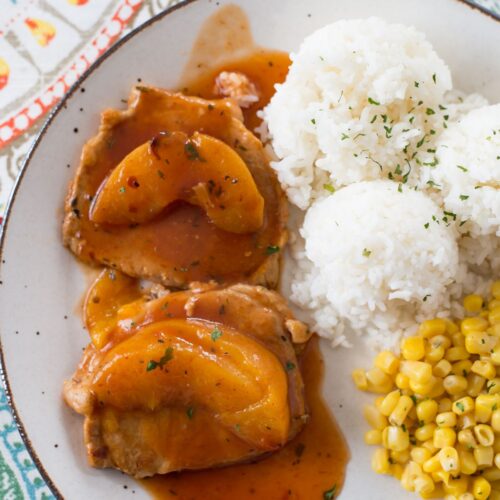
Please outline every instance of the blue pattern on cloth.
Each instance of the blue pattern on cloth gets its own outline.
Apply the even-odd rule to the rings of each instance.
[[[50,500],[55,499],[50,490],[43,480],[24,445],[9,408],[3,385],[0,385],[0,500]],[[477,0],[475,3],[486,8],[500,16],[500,0]],[[10,0],[14,5],[17,0]]]

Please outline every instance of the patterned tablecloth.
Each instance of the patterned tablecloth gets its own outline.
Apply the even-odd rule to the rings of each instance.
[[[42,126],[47,113],[86,69],[121,36],[178,0],[0,0],[0,225],[10,193],[30,145]],[[3,388],[0,386],[0,500],[42,499],[46,500],[54,498],[38,471],[24,445],[13,420]],[[481,5],[500,15],[500,0],[476,0],[477,4]]]

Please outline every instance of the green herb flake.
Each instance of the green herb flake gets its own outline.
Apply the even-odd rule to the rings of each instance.
[[[412,400],[414,405],[416,406],[417,404],[417,397],[414,395],[410,395],[411,400]]]
[[[335,498],[337,487],[337,485],[333,485],[333,486],[331,489],[327,490],[323,493],[323,500],[334,500]]]
[[[347,134],[343,133],[342,132],[341,139],[342,141],[348,139],[349,137]]]
[[[161,357],[159,361],[151,360],[147,363],[146,371],[151,371],[157,368],[161,368],[168,362],[173,359],[173,349],[170,345],[165,351],[163,356]]]
[[[435,72],[432,76],[432,79],[435,84],[437,83],[437,78]]]
[[[468,199],[470,197],[467,195],[461,195],[459,196],[460,200],[464,201]]]
[[[287,361],[286,364],[286,370],[289,371],[290,371],[296,368],[296,366],[293,362],[289,361]]]
[[[370,97],[368,97],[368,102],[373,105],[378,105],[376,106],[380,105],[380,102],[375,101],[375,100]]]
[[[213,342],[217,341],[223,334],[221,330],[220,331],[218,327],[216,327],[212,330],[211,334],[211,338]]]
[[[460,401],[455,403],[456,407],[462,412],[466,411],[465,410],[464,404]]]
[[[423,301],[424,302],[426,302],[430,296],[432,295],[428,294],[424,296]]]
[[[188,407],[186,411],[186,413],[187,417],[191,420],[193,418],[194,414],[195,411],[193,407]]]
[[[372,254],[372,251],[366,248],[364,248],[362,252],[362,255],[367,258]]]
[[[398,188],[398,192],[401,193],[402,193],[402,185],[403,184],[399,183]]]
[[[323,184],[323,188],[331,193],[334,193],[335,191],[335,189],[333,185],[326,183],[327,184]]]
[[[184,150],[189,160],[194,161],[194,160],[203,161],[195,145],[190,141],[187,141],[184,146]]]
[[[464,172],[468,172],[468,169],[465,167],[461,165],[457,165],[457,169],[458,168]]]
[[[124,193],[126,192],[126,188],[123,186],[119,188],[119,192],[123,194]]]
[[[280,247],[276,245],[269,245],[266,249],[266,255],[271,255],[279,252],[280,251]]]
[[[419,86],[419,82],[415,81],[414,82],[414,87],[418,88]]]
[[[429,222],[428,222],[424,224],[424,228],[427,229],[429,228]]]
[[[163,179],[165,178],[165,174],[162,172],[164,171],[158,170],[157,173],[160,178]]]
[[[426,108],[426,115],[434,115],[435,113],[435,111],[431,108]]]
[[[311,122],[314,126],[316,124],[316,120],[313,118],[312,120],[311,118]]]

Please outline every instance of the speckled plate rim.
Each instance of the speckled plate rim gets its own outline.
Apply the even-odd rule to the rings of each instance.
[[[4,219],[0,233],[0,278],[2,274],[2,260],[5,237],[7,233],[10,216],[18,192],[22,185],[23,178],[38,147],[43,140],[47,131],[61,110],[65,108],[68,101],[94,71],[100,67],[106,60],[122,47],[136,35],[172,13],[199,0],[183,0],[177,4],[164,10],[133,30],[117,42],[91,65],[88,69],[72,86],[57,105],[53,108],[29,150],[8,200]],[[55,497],[59,499],[64,498],[42,464],[31,442],[26,428],[21,419],[16,407],[15,398],[10,386],[7,371],[5,367],[4,352],[2,346],[2,334],[0,325],[0,377],[4,385],[8,404],[12,411],[13,418],[28,452],[44,480]],[[450,0],[462,4],[472,10],[476,10],[495,21],[500,23],[500,15],[474,3],[470,0]]]

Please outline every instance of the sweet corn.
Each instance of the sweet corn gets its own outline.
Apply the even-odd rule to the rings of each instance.
[[[436,424],[440,427],[455,427],[457,423],[457,417],[455,413],[453,412],[445,412],[438,414],[436,417]]]
[[[380,413],[380,412],[375,406],[371,405],[365,405],[364,410],[364,416],[370,426],[375,429],[382,430],[388,425],[388,421],[386,417]]]
[[[500,299],[492,299],[488,304],[488,309],[490,310],[495,308],[499,306],[500,306]]]
[[[465,377],[468,375],[471,370],[472,364],[472,362],[468,359],[460,361],[453,363],[451,370],[451,372],[455,375],[459,375]]]
[[[495,346],[491,352],[490,353],[490,359],[493,364],[498,367],[499,365],[500,367],[500,344],[496,346]]]
[[[477,442],[476,440],[472,429],[464,429],[460,431],[459,432],[457,438],[459,443],[463,445],[468,449],[472,449],[476,447],[477,447]]]
[[[380,406],[378,408],[383,415],[388,417],[392,412],[396,406],[401,396],[400,391],[398,390],[394,390],[386,395],[381,402]]]
[[[421,465],[429,459],[430,459],[432,455],[431,451],[424,447],[415,447],[411,449],[410,454],[412,460],[417,463]],[[499,456],[500,458],[500,453]]]
[[[492,380],[496,375],[496,371],[494,365],[490,361],[484,360],[477,360],[472,364],[471,371],[474,373],[483,377],[488,380]]]
[[[491,421],[491,425],[493,429],[495,432],[500,433],[500,409],[496,409],[492,412]]]
[[[496,337],[500,337],[500,324],[497,323],[497,324],[491,326],[486,330],[488,334],[492,335]],[[499,302],[498,306],[500,306],[500,300],[497,302]]]
[[[389,474],[390,470],[389,453],[385,448],[378,448],[373,454],[371,463],[372,469],[376,472],[380,474]]]
[[[406,418],[409,412],[413,406],[413,402],[411,398],[407,396],[403,395],[399,399],[396,406],[389,416],[389,420],[392,425],[401,426]]]
[[[474,410],[474,402],[472,398],[468,396],[466,396],[455,401],[452,406],[452,410],[455,414],[459,415],[463,415],[470,412]]]
[[[420,361],[407,361],[409,360],[400,362],[400,371],[409,377],[410,381],[413,380],[418,383],[422,384],[427,382],[431,379],[432,375],[432,366],[428,363]]]
[[[473,450],[474,457],[479,468],[489,467],[493,464],[494,452],[492,447],[488,447],[479,445]]]
[[[404,469],[403,465],[398,463],[394,464],[392,464],[390,470],[390,474],[397,479],[400,480],[402,476]]]
[[[445,347],[443,346],[433,347],[429,345],[426,347],[425,358],[424,356],[424,361],[429,363],[434,364],[436,363],[444,357],[445,353]]]
[[[444,412],[449,411],[452,409],[452,403],[451,399],[445,397],[441,399],[440,399],[438,403],[438,412],[440,413]]]
[[[409,446],[409,434],[400,427],[394,426],[389,426],[384,429],[382,436],[382,441],[384,446],[390,450],[397,451],[401,451],[406,450]]]
[[[441,470],[441,464],[438,455],[436,455],[425,461],[422,467],[424,471],[429,473],[436,472],[440,470]]]
[[[464,346],[453,346],[455,347],[451,347],[446,351],[445,355],[445,359],[451,362],[463,360],[467,359],[469,357],[469,353]]]
[[[441,448],[450,447],[454,446],[456,439],[456,434],[454,430],[445,426],[444,428],[437,428],[434,433],[434,446],[437,448]]]
[[[403,357],[407,360],[411,360],[416,361],[420,360],[424,357],[425,353],[425,339],[421,336],[414,336],[412,337],[404,338],[401,342],[401,353]]]
[[[491,287],[491,292],[492,296],[496,299],[500,299],[500,280],[494,282]]]
[[[470,313],[476,313],[480,312],[483,306],[483,298],[479,295],[475,294],[471,294],[466,296],[463,301],[463,305],[465,310]]]
[[[473,431],[477,441],[481,446],[492,446],[494,442],[494,433],[492,428],[488,425],[483,424],[479,424],[474,427]]]
[[[425,448],[427,450],[431,453],[432,456],[434,454],[439,450],[434,446],[433,439],[428,439],[428,440],[421,443],[421,447]]]
[[[475,331],[468,334],[465,339],[465,348],[469,353],[474,354],[479,354],[481,355],[490,353],[495,347],[499,339],[484,332]]]
[[[474,373],[470,373],[467,377],[467,394],[472,397],[478,396],[482,390],[486,380],[485,378]]]
[[[491,418],[494,405],[497,404],[498,406],[498,396],[494,395],[481,394],[477,396],[475,403],[475,415],[477,422],[484,423],[488,422]]]
[[[365,391],[368,389],[368,381],[366,377],[365,371],[361,369],[357,369],[352,372],[352,378],[354,382],[358,389]]]
[[[374,363],[375,367],[380,369],[387,374],[392,376],[396,374],[398,370],[400,361],[392,352],[388,351],[381,351],[376,357]]]
[[[450,480],[450,476],[451,476],[450,472],[446,471],[445,471],[441,469],[435,472],[432,472],[431,475],[434,481],[437,482],[441,482],[447,484]]]
[[[500,480],[500,470],[495,467],[491,468],[488,468],[484,470],[482,475],[490,482],[495,482]]]
[[[439,318],[434,318],[436,319],[427,320],[422,323],[419,328],[419,334],[426,338],[435,337],[433,336],[445,334],[446,332],[447,323],[443,319]]]
[[[410,389],[416,394],[423,396],[430,396],[433,391],[437,381],[437,378],[432,375],[428,382],[422,383],[418,382],[410,378]]]
[[[472,452],[463,450],[458,450],[459,457],[460,469],[460,473],[470,475],[474,474],[477,470],[477,464],[475,460],[474,456]]]
[[[442,359],[437,362],[433,368],[433,373],[435,376],[444,378],[445,377],[450,373],[452,369],[452,365],[449,361],[445,359]]]
[[[493,325],[499,324],[500,322],[500,306],[497,306],[490,310],[488,317],[489,322]]]
[[[489,394],[496,394],[500,392],[500,379],[499,377],[495,377],[487,382],[486,385],[486,392]]]
[[[458,472],[459,468],[459,458],[457,450],[452,446],[448,446],[441,449],[438,453],[440,463],[443,470],[449,472]]]
[[[495,453],[500,453],[500,436],[496,435],[495,438],[494,445],[493,443],[493,448]]]
[[[370,391],[378,393],[385,393],[389,391],[392,387],[393,382],[389,375],[388,375],[378,367],[374,367],[366,372],[366,377],[368,381]]]
[[[382,442],[382,432],[378,429],[374,429],[367,431],[364,436],[364,440],[366,444],[371,445],[380,445]]]
[[[435,488],[435,484],[431,477],[427,474],[423,473],[414,479],[414,488],[416,493],[423,494],[429,494],[433,492]]]
[[[414,434],[415,434],[416,439],[423,442],[433,438],[435,430],[436,430],[437,426],[433,423],[429,423],[429,424],[424,425],[416,429]]]
[[[390,451],[390,460],[388,461],[392,462],[391,461],[396,463],[405,464],[410,460],[410,453],[409,449],[405,449],[405,450],[398,451],[394,451],[394,450]]]
[[[438,404],[435,400],[431,399],[427,399],[422,401],[417,404],[416,409],[417,417],[419,421],[426,424],[434,421],[438,411]]]
[[[475,416],[475,414],[471,413],[469,413],[459,417],[459,427],[462,429],[466,429],[474,427],[477,423]]]
[[[473,332],[481,332],[485,331],[488,326],[488,321],[483,318],[479,317],[474,317],[470,318],[466,318],[462,320],[460,329],[463,335],[467,336],[469,334]]]
[[[478,477],[473,482],[472,489],[472,493],[475,499],[480,500],[486,500],[489,496],[491,491],[491,487],[488,481],[483,477]]]
[[[469,482],[467,477],[461,477],[459,478],[451,478],[448,482],[443,485],[444,492],[449,495],[453,496],[455,498],[467,492]]]
[[[395,378],[395,383],[398,388],[402,390],[410,388],[409,387],[409,377],[401,373],[398,373]]]
[[[463,334],[459,332],[457,332],[451,335],[451,341],[453,346],[456,347],[465,347],[465,339]]]
[[[448,394],[453,395],[459,395],[465,393],[467,386],[467,380],[465,377],[457,375],[449,375],[443,379],[443,384],[445,389]]]

